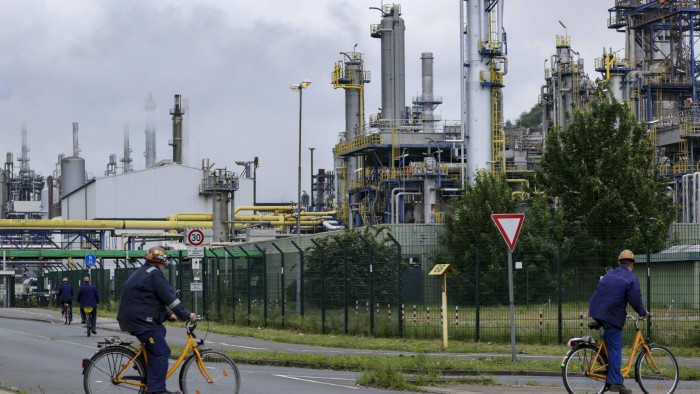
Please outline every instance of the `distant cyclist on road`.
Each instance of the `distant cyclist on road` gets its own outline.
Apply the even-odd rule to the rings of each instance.
[[[603,337],[608,350],[609,360],[607,379],[609,386],[609,391],[629,394],[633,391],[624,385],[624,379],[621,374],[622,354],[622,329],[626,321],[628,302],[641,317],[646,317],[647,312],[643,305],[639,281],[637,276],[633,274],[635,259],[633,252],[629,250],[623,250],[618,257],[619,266],[605,274],[600,280],[590,301],[589,316],[602,325],[604,329]]]
[[[68,314],[69,321],[72,321],[72,307],[73,293],[73,289],[69,282],[69,278],[65,277],[61,286],[58,292],[57,297],[60,307],[61,307],[62,315],[67,312]],[[63,308],[65,303],[68,307],[66,312]]]
[[[92,333],[96,335],[96,324],[97,306],[99,303],[99,298],[97,288],[90,283],[90,279],[87,275],[83,280],[83,284],[80,288],[77,296],[77,300],[80,306],[81,316],[81,323],[86,324],[86,314],[83,308],[88,307],[92,307],[91,320]]]
[[[196,321],[196,315],[188,311],[182,304],[167,281],[163,273],[168,262],[167,252],[162,247],[151,247],[145,257],[147,262],[132,274],[125,283],[123,289],[117,317],[121,330],[129,332],[138,338],[140,342],[145,344],[147,355],[147,393],[172,393],[166,389],[166,377],[168,366],[168,361],[171,351],[165,339],[167,329],[161,324],[166,320],[175,321],[178,317],[182,320]]]

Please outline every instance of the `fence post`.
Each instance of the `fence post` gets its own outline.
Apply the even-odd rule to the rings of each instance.
[[[647,225],[642,225],[640,229],[645,239],[646,253],[647,262],[646,260],[647,287],[647,309],[651,308],[651,287],[650,283],[651,279],[650,270],[651,272],[650,240],[647,229]],[[652,328],[651,317],[647,317],[647,335],[650,341],[652,340]]]
[[[369,298],[369,304],[370,306],[374,305],[373,278],[373,273],[374,253],[373,249],[369,241],[368,241],[361,235],[360,238],[366,246],[369,252],[370,257],[369,262]],[[370,318],[370,335],[374,335],[374,322],[375,316],[373,307],[369,308]]]
[[[303,267],[304,257],[304,253],[300,246],[295,243],[294,241],[290,241],[293,246],[298,250],[299,254],[299,264],[298,269],[299,271],[297,287],[297,304],[296,309],[300,316],[304,317],[304,291],[303,287],[304,271]]]
[[[397,240],[390,234],[392,233],[387,232],[387,237],[396,245],[397,251],[397,262],[396,262],[398,289],[397,300],[397,304],[400,308],[402,304],[402,281],[401,274],[402,276],[401,267],[402,255],[401,250],[401,246]],[[399,337],[403,339],[403,323],[399,315],[398,324]]]
[[[268,291],[267,284],[267,262],[266,255],[265,251],[256,244],[255,247],[262,253],[263,257],[263,296],[264,318],[264,327],[267,327],[268,313],[268,298],[267,289]]]
[[[343,279],[344,301],[344,332],[347,336],[348,332],[348,302],[349,304],[348,295],[348,282],[347,278],[348,274],[347,251],[344,244],[336,237],[331,237],[341,248],[343,252],[343,256],[344,270]]]
[[[245,249],[240,245],[239,248],[246,256],[247,284],[246,282],[247,296],[247,326],[250,326],[251,310],[251,284],[250,286],[251,278],[251,261],[250,256]]]
[[[236,322],[236,318],[235,309],[236,305],[235,298],[236,300],[235,292],[236,288],[235,283],[235,257],[233,253],[224,246],[223,248],[226,254],[228,254],[231,258],[231,310],[232,322],[234,326]]]
[[[216,307],[217,318],[223,323],[224,321],[221,314],[222,305],[221,288],[221,279],[220,274],[221,270],[220,263],[220,259],[217,257],[213,266],[213,277],[216,278],[216,294],[213,298],[217,300]],[[208,290],[209,286],[203,286],[203,313],[207,311],[209,303],[209,292]],[[208,260],[205,251],[205,255],[202,261],[202,278],[209,278]],[[225,251],[223,255],[226,261],[228,259]]]
[[[282,251],[274,242],[270,244],[280,253],[281,259],[281,274],[280,272],[281,277],[280,282],[281,280],[280,288],[281,306],[282,324],[282,328],[284,328],[285,318],[285,305],[286,307],[285,300],[285,257]]]
[[[470,232],[475,242],[475,341],[480,342],[480,241],[476,233],[472,229]]]
[[[557,327],[557,343],[562,343],[563,339],[563,322],[562,301],[562,273],[561,250],[561,238],[557,235],[553,229],[550,229],[550,233],[554,239],[556,244],[557,262],[557,302],[558,306]]]
[[[178,280],[174,281],[177,285],[177,289],[180,289],[183,296],[182,298],[184,298],[184,292],[183,287],[184,285],[183,280],[184,274],[183,276],[184,268],[182,263],[183,257],[183,251],[179,249],[178,254],[178,263],[176,269],[177,275],[177,279]],[[180,301],[184,303],[184,299],[180,299],[182,300]],[[192,305],[190,305],[190,308],[192,308]]]
[[[323,249],[315,240],[311,239],[310,240],[316,247],[321,255],[320,260],[320,288],[321,296],[320,294],[321,302],[321,324],[322,334],[325,334],[326,319],[325,296],[324,284],[325,280],[324,276],[325,254]]]

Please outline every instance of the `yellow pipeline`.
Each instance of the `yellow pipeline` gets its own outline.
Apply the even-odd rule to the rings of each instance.
[[[605,57],[606,77],[605,82],[609,82],[610,78],[610,70],[611,66],[615,63],[616,59],[616,54],[612,53],[614,54],[606,54]]]
[[[283,211],[290,212],[294,210],[294,206],[290,205],[286,205],[284,206],[239,206],[234,208],[234,214],[242,210],[259,211],[267,212],[274,211]]]
[[[136,220],[42,220],[20,219],[0,219],[0,229],[48,229],[63,228],[80,229],[103,230],[136,229],[161,230],[183,230],[187,228],[212,228],[212,221],[158,221]]]

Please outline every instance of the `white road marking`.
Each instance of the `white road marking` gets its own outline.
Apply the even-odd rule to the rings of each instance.
[[[336,384],[318,381],[317,380],[307,379],[300,377],[296,377],[292,376],[284,375],[273,374],[273,376],[295,380],[303,381],[313,383],[333,386],[346,388],[351,389],[359,389],[359,387]],[[318,380],[318,377],[314,378]],[[352,379],[348,379],[346,380],[350,380]]]
[[[52,338],[35,334],[28,333],[19,331],[2,328],[0,328],[0,331],[4,331],[16,334],[20,334],[22,335],[34,337],[47,340],[52,340]],[[63,340],[56,340],[54,341],[59,342],[66,343],[71,345],[75,345],[92,349],[96,347],[90,346],[79,343]]]
[[[90,346],[74,342],[63,340],[55,340],[58,342],[67,343],[65,344],[75,345],[83,347],[97,350],[96,346]]]
[[[28,333],[19,331],[1,328],[0,329],[0,330],[23,335],[35,337],[48,340],[51,339],[51,338],[44,336],[33,334]]]
[[[251,347],[249,346],[238,345],[223,343],[222,341],[221,345],[233,347],[249,349],[258,350],[270,350],[266,348]]]

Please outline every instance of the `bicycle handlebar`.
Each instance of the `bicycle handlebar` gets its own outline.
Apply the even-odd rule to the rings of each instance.
[[[198,315],[194,321],[188,320],[185,322],[185,326],[188,333],[192,333],[197,326],[197,322],[200,321],[204,320],[204,316]]]

